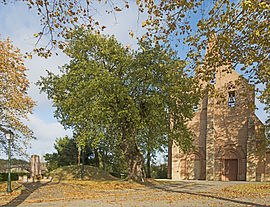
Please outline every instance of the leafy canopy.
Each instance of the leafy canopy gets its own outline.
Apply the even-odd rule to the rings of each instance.
[[[270,105],[269,98],[270,94],[269,89],[269,45],[270,39],[269,33],[270,5],[268,0],[220,0],[216,1],[202,0],[183,0],[179,1],[163,0],[137,0],[136,3],[140,12],[148,15],[147,19],[141,23],[147,30],[146,34],[141,38],[152,38],[155,43],[164,44],[170,47],[186,46],[186,61],[189,62],[189,70],[197,70],[200,74],[199,78],[208,81],[215,78],[216,66],[220,64],[228,64],[227,70],[237,69],[241,69],[244,76],[254,83],[263,84],[259,98],[262,102],[266,104],[266,111],[269,112]],[[51,55],[51,49],[57,47],[64,49],[67,45],[65,40],[66,36],[72,34],[73,25],[78,25],[82,28],[95,28],[98,32],[106,28],[95,19],[96,9],[103,4],[107,14],[116,13],[121,11],[130,7],[131,1],[113,1],[101,0],[93,1],[85,0],[81,1],[75,0],[17,0],[24,2],[40,16],[40,20],[43,27],[42,31],[34,35],[37,39],[37,43],[44,37],[49,37],[50,41],[46,47],[35,48],[38,53],[46,57]],[[213,53],[208,53],[208,57],[203,57],[209,41],[214,41]],[[7,4],[8,1],[2,0],[2,3]],[[210,61],[202,61],[206,58]],[[130,32],[132,38],[134,33]],[[214,34],[217,38],[212,38]]]
[[[73,129],[80,145],[88,144],[87,140],[91,140],[92,145],[96,146],[103,139],[113,140],[114,146],[121,146],[124,153],[129,153],[123,149],[123,144],[138,146],[143,150],[146,142],[150,148],[158,148],[168,143],[169,137],[174,140],[184,149],[190,148],[192,142],[186,124],[193,116],[192,106],[198,102],[199,97],[192,78],[188,78],[184,71],[185,64],[176,57],[173,51],[164,52],[161,47],[154,47],[150,41],[139,42],[139,51],[131,51],[123,47],[113,36],[109,37],[96,34],[79,29],[75,31],[66,51],[71,59],[70,63],[62,67],[60,76],[49,72],[47,77],[43,77],[39,83],[41,90],[46,92],[56,108],[55,115],[64,126]]]
[[[199,71],[201,79],[208,81],[214,78],[216,70],[218,64],[229,64],[228,71],[238,68],[242,70],[244,76],[252,82],[265,85],[260,92],[260,100],[267,105],[266,110],[268,113],[270,108],[269,97],[269,61],[269,37],[269,15],[270,5],[268,0],[220,0],[216,1],[202,0],[183,0],[179,1],[163,0],[137,0],[136,3],[140,12],[148,15],[147,19],[142,23],[142,27],[146,27],[147,31],[142,37],[152,38],[154,42],[172,47],[176,47],[185,45],[187,50],[185,55],[190,69]],[[93,1],[85,0],[81,1],[75,0],[17,0],[24,2],[40,16],[40,20],[43,27],[42,31],[34,35],[37,39],[37,43],[44,37],[49,36],[50,41],[46,47],[35,48],[38,53],[46,57],[51,55],[51,49],[57,47],[64,49],[67,45],[65,40],[66,36],[72,34],[73,25],[78,25],[82,28],[95,28],[98,32],[105,29],[95,18],[96,10],[97,6],[104,6],[107,14],[116,13],[121,11],[130,7],[131,1],[113,1],[101,0]],[[208,57],[204,57],[205,51],[209,42],[213,41],[213,35],[215,35],[213,53],[208,53]],[[208,61],[203,61],[204,58],[210,59]],[[8,1],[2,0],[5,5]],[[130,32],[132,38],[134,33]]]

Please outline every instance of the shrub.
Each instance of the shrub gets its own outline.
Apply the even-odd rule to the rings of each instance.
[[[12,172],[11,175],[11,180],[15,181],[18,180],[19,176],[23,176],[25,175],[29,176],[30,175],[29,173],[19,172]],[[0,173],[0,181],[7,181],[8,179],[8,173]]]
[[[151,168],[151,174],[152,178],[157,179],[166,179],[167,177],[167,173],[168,169],[167,164],[162,164],[160,165],[152,165]]]

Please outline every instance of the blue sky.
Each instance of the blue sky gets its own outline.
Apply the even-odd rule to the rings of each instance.
[[[37,139],[31,143],[31,147],[28,151],[29,154],[38,154],[42,156],[46,153],[50,153],[54,151],[53,145],[55,138],[67,135],[72,135],[71,131],[65,131],[53,116],[53,110],[51,102],[47,99],[46,94],[40,94],[38,88],[33,84],[40,79],[40,76],[45,76],[46,74],[45,69],[57,73],[58,71],[58,66],[61,66],[68,62],[68,58],[64,54],[60,53],[61,55],[46,59],[35,56],[34,55],[32,60],[28,60],[24,63],[29,70],[27,73],[31,83],[29,94],[37,103],[33,114],[29,116],[28,126],[33,130]],[[38,33],[41,28],[38,16],[31,12],[24,3],[14,3],[6,6],[0,5],[0,30],[1,38],[5,38],[9,37],[14,43],[14,45],[20,48],[22,52],[30,51],[34,48],[35,40],[33,34]],[[129,30],[132,30],[135,34],[141,34],[142,30],[140,26],[143,19],[143,15],[138,16],[138,12],[134,5],[131,5],[131,9],[118,13],[115,20],[114,16],[103,16],[101,11],[97,16],[101,23],[108,28],[104,31],[108,34],[114,34],[118,40],[125,45],[130,44],[132,48],[136,48],[136,41],[129,36]],[[256,102],[259,109],[256,113],[262,121],[265,121],[266,115],[263,110],[263,105]],[[5,155],[0,155],[0,157],[5,157]]]

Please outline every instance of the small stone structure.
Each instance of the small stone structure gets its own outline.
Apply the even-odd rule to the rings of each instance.
[[[26,175],[24,176],[20,176],[18,177],[18,181],[23,182],[28,182],[28,180],[29,180],[27,176]]]
[[[19,176],[18,180],[21,182],[37,182],[35,181],[42,182],[50,182],[52,181],[52,177],[44,177],[43,174],[47,171],[47,167],[45,162],[40,162],[40,158],[39,155],[32,155],[31,158],[30,165],[30,169],[29,171],[29,166],[25,172],[29,172],[30,170],[30,177],[26,176],[28,175],[20,176]]]
[[[37,176],[41,175],[40,161],[40,157],[37,155],[32,155],[31,158],[31,177],[32,179],[36,177]]]

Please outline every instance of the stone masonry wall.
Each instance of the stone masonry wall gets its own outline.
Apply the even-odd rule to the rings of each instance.
[[[171,149],[171,169],[170,173],[173,180],[186,179],[227,180],[232,179],[254,181],[270,180],[270,152],[258,154],[257,149],[260,142],[257,138],[258,134],[255,129],[259,126],[263,126],[262,123],[254,120],[257,120],[253,106],[255,102],[254,90],[254,86],[248,84],[246,80],[238,82],[240,74],[232,70],[232,73],[222,72],[225,66],[220,68],[216,75],[216,81],[214,87],[218,93],[215,95],[209,94],[202,100],[194,117],[188,124],[193,131],[195,136],[194,141],[195,150],[186,155],[178,149],[174,144]],[[232,91],[235,96],[235,105],[231,107],[228,104],[229,95]]]

